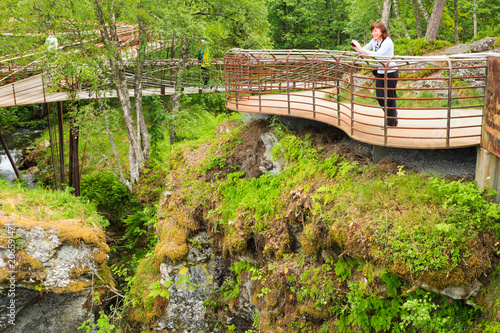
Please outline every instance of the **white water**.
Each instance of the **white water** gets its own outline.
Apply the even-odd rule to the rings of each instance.
[[[21,129],[8,136],[4,137],[6,143],[11,155],[15,162],[16,166],[19,166],[21,159],[21,149],[25,148],[31,144],[33,139],[34,140],[41,135],[42,131],[41,129]],[[6,179],[9,183],[18,178],[17,177],[14,170],[2,146],[0,144],[0,177]],[[22,180],[27,182],[29,188],[33,188],[34,184],[33,175],[26,175],[25,171],[20,171]]]

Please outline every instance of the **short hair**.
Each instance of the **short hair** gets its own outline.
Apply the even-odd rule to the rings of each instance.
[[[386,28],[384,24],[380,21],[375,21],[372,25],[371,24],[370,31],[372,31],[377,28],[381,31],[382,35],[382,38],[386,38],[388,35],[387,29]]]

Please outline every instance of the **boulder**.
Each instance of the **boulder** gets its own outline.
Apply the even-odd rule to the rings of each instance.
[[[94,285],[98,275],[105,280],[110,279],[106,265],[109,249],[105,241],[104,232],[99,228],[88,226],[84,221],[76,220],[38,221],[0,212],[0,330],[7,332],[75,332],[88,317],[89,310],[84,305],[92,296],[91,289],[101,290]]]
[[[38,148],[40,150],[44,150],[50,147],[50,143],[49,140],[44,140],[39,143]]]
[[[450,47],[444,50],[443,54],[448,55],[452,55],[470,53],[475,53],[491,51],[494,47],[495,42],[497,37],[486,37],[486,38],[473,42],[469,44],[461,44]]]

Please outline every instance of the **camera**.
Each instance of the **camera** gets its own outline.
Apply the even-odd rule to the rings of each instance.
[[[355,47],[356,46],[353,42],[353,41],[357,41],[358,40],[354,40],[351,42],[351,46]]]

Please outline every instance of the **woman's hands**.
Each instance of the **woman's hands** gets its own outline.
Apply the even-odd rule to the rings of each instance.
[[[351,42],[351,46],[358,52],[361,52],[361,48],[360,43],[356,40],[353,39]]]

